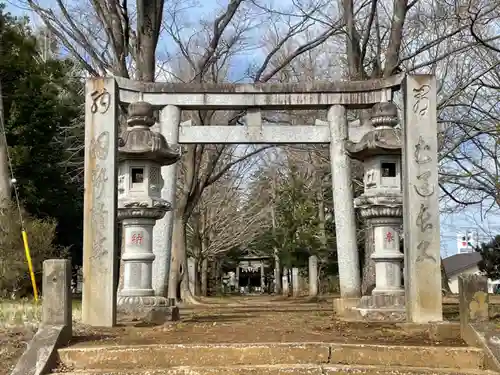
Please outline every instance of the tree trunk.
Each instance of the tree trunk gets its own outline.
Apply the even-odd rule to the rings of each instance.
[[[186,250],[186,224],[182,217],[174,221],[174,231],[173,246],[175,246],[176,256],[177,259],[175,265],[181,265],[180,279],[176,280],[177,289],[179,290],[179,297],[182,302],[188,304],[199,304],[199,302],[194,298],[193,293],[189,286],[189,281],[188,260]],[[179,274],[179,272],[175,272],[175,274]],[[172,261],[172,267],[174,264]]]
[[[274,290],[276,294],[282,294],[282,284],[281,267],[280,260],[278,250],[275,246],[273,250],[274,254],[274,258],[275,266],[274,264],[275,269],[274,270],[275,286]],[[274,206],[276,198],[276,174],[275,172],[272,187],[272,195],[273,201],[271,204],[271,214],[273,233],[274,235],[276,228],[276,221],[275,206]]]
[[[450,294],[452,293],[449,285],[449,280],[446,273],[443,263],[442,256],[441,258],[441,275],[442,285],[442,289],[446,294]]]
[[[204,258],[202,262],[201,273],[201,295],[205,297],[208,295],[208,259]]]
[[[362,295],[370,295],[375,285],[375,264],[371,256],[374,251],[374,229],[372,224],[370,220],[367,220],[365,227],[365,236],[364,253],[362,269],[362,282],[361,289]]]
[[[281,294],[282,288],[282,282],[281,269],[280,260],[277,249],[275,247],[274,252],[274,262],[275,260],[274,271],[275,285],[274,292],[277,294]]]
[[[168,293],[168,297],[171,298],[178,299],[178,288],[182,272],[187,273],[187,263],[185,269],[183,269],[184,265],[185,251],[185,244],[184,242],[185,238],[184,234],[185,230],[184,223],[180,215],[176,214],[174,217],[171,256],[171,266],[169,274]]]
[[[201,289],[201,270],[202,260],[201,263],[199,258],[195,258],[195,273],[194,288],[195,286],[194,294],[195,296],[199,296],[202,294]]]
[[[327,242],[326,225],[325,206],[322,185],[322,180],[320,175],[316,172],[317,184],[317,191],[316,195],[318,207],[319,230],[320,232],[320,240],[322,248],[321,250],[320,257],[317,257],[317,267],[316,274],[317,278],[316,285],[316,295],[319,291],[321,274],[319,264],[324,262],[327,256],[322,254],[328,253],[327,250],[328,244]],[[317,167],[319,167],[319,163],[318,159],[315,159],[315,163]]]

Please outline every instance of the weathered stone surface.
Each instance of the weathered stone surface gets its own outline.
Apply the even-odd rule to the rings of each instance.
[[[63,364],[79,369],[84,368],[89,369],[118,367],[123,363],[127,363],[129,367],[142,367],[147,366],[148,368],[192,365],[201,366],[218,366],[230,364],[237,365],[277,364],[292,363],[302,364],[307,363],[324,363],[328,361],[330,349],[328,344],[320,343],[271,343],[267,344],[224,344],[160,345],[126,347],[68,348],[59,350],[59,355]]]
[[[358,321],[360,320],[368,322],[394,322],[392,323],[402,322],[406,321],[406,312],[404,309],[388,308],[371,308],[369,309],[357,308],[352,310],[350,315],[346,316],[345,321]]]
[[[161,325],[169,321],[177,321],[181,318],[178,306],[172,306],[166,298],[158,296],[145,297],[120,297],[118,302],[118,316],[119,320],[128,321],[139,321],[150,324]]]
[[[404,310],[405,302],[404,295],[386,295],[380,294],[382,295],[364,296],[362,297],[358,306],[358,307],[367,309],[372,308],[391,308],[389,307],[398,308]]]
[[[42,289],[43,293],[42,312],[42,325],[48,325],[63,326],[68,339],[71,338],[72,326],[72,305],[71,282],[71,262],[66,259],[51,259],[43,262],[43,282]]]
[[[407,346],[340,344],[331,344],[330,363],[335,363],[365,365],[381,365],[422,367],[443,368],[468,369],[478,369],[482,368],[484,361],[484,353],[480,350],[473,348],[431,347]]]
[[[46,374],[57,365],[57,348],[67,343],[68,338],[67,327],[62,325],[59,326],[47,325],[40,327],[29,344],[26,350],[18,361],[11,375],[39,375]]]
[[[485,368],[500,372],[500,331],[494,322],[485,322],[481,323],[471,323],[467,325],[467,329],[462,331],[462,336],[468,345],[475,346],[483,350],[485,357]]]
[[[437,125],[436,102],[436,81],[434,77],[425,75],[406,76],[404,87],[404,93],[406,110],[403,130],[404,136],[403,159],[404,224],[405,264],[405,285],[407,301],[406,306],[409,321],[420,323],[432,321],[442,321],[442,293],[440,263],[439,194],[437,161]]]
[[[426,347],[316,343],[269,343],[267,344],[206,344],[174,345],[156,345],[125,347],[116,346],[79,348],[67,348],[59,350],[60,359],[64,365],[80,369],[116,368],[125,363],[128,368],[150,368],[182,366],[272,365],[283,364],[319,364],[328,363],[335,364],[405,366],[465,369],[481,369],[485,357],[481,350],[474,348]]]
[[[292,294],[294,297],[298,297],[300,292],[299,272],[298,268],[294,267],[293,269],[292,267]]]
[[[181,367],[157,370],[106,370],[105,375],[136,375],[145,373],[149,375],[249,375],[325,375],[333,374],[340,375],[354,374],[377,375],[412,375],[416,374],[435,375],[494,375],[494,372],[485,370],[467,370],[445,369],[401,367],[373,366],[328,365],[294,365],[290,364],[288,365],[264,365],[242,366],[206,367]],[[104,375],[104,372],[101,373],[86,371],[75,373],[67,373],[64,375]]]
[[[181,126],[179,137],[179,142],[183,144],[215,143],[218,144],[274,144],[282,143],[291,144],[325,144],[330,142],[330,132],[328,126],[299,125],[295,126],[285,125],[267,125],[261,128],[257,128],[257,131],[252,131],[251,127],[245,126],[212,125],[210,126]]]
[[[459,295],[460,321],[463,329],[468,324],[489,321],[489,303],[488,284],[487,277],[480,275],[460,275],[458,279],[459,281]]]
[[[460,328],[460,324],[453,322],[449,322],[443,321],[445,322],[438,322],[429,324],[428,333],[430,338],[434,340],[439,341],[451,339],[457,339],[461,337]],[[418,326],[422,326],[419,323]]]
[[[116,153],[118,134],[118,89],[113,77],[107,78],[96,78],[87,80],[86,89],[85,157],[84,230],[83,253],[82,322],[94,326],[113,326],[116,322],[116,296],[117,286],[115,282],[117,267],[116,255],[117,233],[116,217],[117,203],[117,157]]]
[[[357,312],[360,320],[376,322],[402,322],[406,321],[405,299],[404,295],[390,294],[386,295],[382,294],[375,294],[371,296],[363,296],[355,309],[352,309],[354,313],[350,316],[352,321],[356,317],[355,313]]]
[[[318,260],[317,256],[313,255],[309,257],[308,264],[308,270],[309,270],[308,274],[309,292],[309,296],[312,297],[316,297],[318,294]]]
[[[41,325],[25,351],[19,360],[11,375],[22,375],[45,374],[55,366],[56,362],[56,351],[58,347],[66,344],[72,338],[72,305],[71,282],[71,262],[66,259],[51,259],[43,262],[43,281],[42,320]]]
[[[386,101],[392,90],[398,89],[403,78],[402,74],[388,78],[364,81],[347,81],[309,84],[207,84],[198,85],[163,83],[158,82],[152,83],[134,81],[122,78],[115,77],[120,87],[120,100],[125,103],[132,103],[140,100],[144,100],[158,107],[169,105],[179,106],[185,109],[222,109],[256,107],[263,109],[288,109],[299,108],[303,109],[324,108],[330,105],[346,105],[352,108],[367,108],[376,103]]]
[[[51,259],[43,262],[43,280],[42,321],[40,327],[16,365],[10,375],[20,375],[45,374],[55,366],[56,362],[56,351],[58,347],[66,344],[72,338],[72,305],[71,282],[71,262],[66,259]]]
[[[150,92],[155,93],[217,93],[309,93],[307,92],[335,93],[374,91],[389,88],[398,89],[404,78],[404,74],[400,74],[391,76],[387,78],[357,81],[347,81],[303,83],[267,83],[245,84],[219,83],[183,83],[159,82],[145,82],[135,81],[119,77],[115,77],[121,89],[146,93]]]
[[[336,105],[329,108],[327,115],[331,133],[330,154],[332,177],[334,209],[338,259],[340,292],[342,298],[347,298],[360,297],[361,289],[361,281],[359,269],[359,258],[356,240],[356,225],[353,198],[351,168],[351,162],[345,151],[345,142],[348,136],[348,129],[346,113],[346,108],[340,105]]]

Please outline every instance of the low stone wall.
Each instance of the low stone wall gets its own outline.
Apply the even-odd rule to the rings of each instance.
[[[57,359],[56,352],[58,348],[68,343],[72,335],[71,272],[71,264],[69,260],[61,259],[52,259],[44,262],[43,267],[43,290],[42,313],[42,322],[37,332],[31,341],[12,372],[11,375],[41,375],[49,373],[56,365]]]

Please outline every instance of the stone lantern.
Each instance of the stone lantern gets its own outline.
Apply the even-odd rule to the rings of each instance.
[[[371,257],[375,263],[376,284],[371,296],[362,298],[360,308],[377,309],[377,320],[384,320],[388,317],[379,312],[390,312],[386,308],[395,308],[389,315],[390,319],[400,320],[404,319],[404,290],[402,286],[402,266],[404,257],[400,250],[400,230],[402,225],[403,209],[402,183],[401,172],[402,140],[401,130],[396,127],[398,120],[397,107],[391,102],[377,103],[372,110],[371,122],[374,128],[364,135],[358,143],[347,141],[346,148],[352,158],[359,160],[364,163],[364,193],[354,200],[355,207],[359,209],[360,214],[374,229],[374,251]]]
[[[146,314],[153,310],[162,312],[169,312],[169,305],[166,298],[154,295],[152,284],[152,264],[155,257],[152,248],[152,233],[156,220],[160,219],[172,208],[171,203],[161,198],[161,192],[164,182],[161,176],[161,166],[173,164],[181,158],[179,147],[169,145],[162,135],[149,129],[155,124],[152,105],[146,102],[136,102],[129,105],[128,112],[127,128],[122,133],[118,141],[118,220],[122,222],[124,244],[121,258],[123,262],[123,283],[122,288],[118,293],[118,309],[130,315]]]

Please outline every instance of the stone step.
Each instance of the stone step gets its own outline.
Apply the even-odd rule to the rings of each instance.
[[[400,346],[330,343],[260,343],[258,344],[194,344],[119,346],[74,347],[63,348],[58,351],[61,364],[67,368],[78,369],[121,368],[166,368],[180,366],[272,365],[283,364],[334,364],[424,367],[466,369],[481,369],[484,363],[484,353],[480,349],[468,347],[446,347]]]
[[[155,375],[266,375],[350,375],[354,374],[365,375],[418,375],[422,374],[429,375],[433,374],[438,375],[495,375],[495,372],[484,370],[423,368],[409,367],[367,366],[335,365],[319,365],[303,364],[301,365],[263,365],[241,366],[205,367],[176,367],[167,369],[155,370],[140,369],[134,370],[79,370],[67,373],[57,373],[53,375]]]

